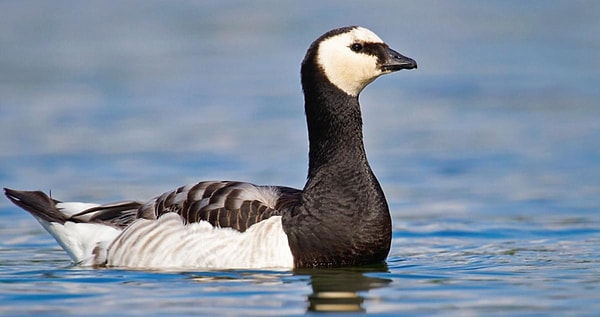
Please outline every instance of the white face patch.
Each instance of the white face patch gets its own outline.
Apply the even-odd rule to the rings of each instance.
[[[327,78],[336,86],[351,96],[356,96],[371,82],[384,73],[377,65],[377,57],[362,53],[358,53],[351,50],[350,46],[355,43],[383,43],[383,41],[373,32],[365,28],[357,27],[348,32],[336,35],[321,42],[318,48],[318,52],[317,61],[323,69]]]

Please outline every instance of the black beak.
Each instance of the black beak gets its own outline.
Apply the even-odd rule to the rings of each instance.
[[[386,72],[392,72],[397,71],[403,69],[416,69],[417,65],[416,61],[408,57],[404,56],[399,53],[388,47],[386,50],[385,57],[383,58],[383,62],[381,66],[381,69]]]

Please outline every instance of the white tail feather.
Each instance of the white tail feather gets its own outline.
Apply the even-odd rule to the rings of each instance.
[[[121,230],[114,227],[99,223],[83,223],[67,221],[63,224],[56,222],[50,222],[35,216],[38,221],[56,240],[69,256],[75,264],[84,265],[99,265],[104,263],[108,246],[112,243],[121,232]],[[62,213],[68,216],[78,213],[88,208],[95,207],[99,205],[77,203],[61,203],[56,205]]]

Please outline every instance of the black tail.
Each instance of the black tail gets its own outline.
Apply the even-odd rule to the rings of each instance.
[[[63,202],[51,198],[41,191],[22,191],[5,188],[5,194],[14,204],[27,211],[37,218],[51,223],[55,222],[63,224],[67,221],[81,223],[100,223],[119,228],[126,227],[137,218],[138,208],[143,204],[133,201],[127,201],[101,205],[84,210],[72,215],[65,215],[56,205]]]
[[[40,218],[48,222],[57,222],[62,224],[68,219],[56,208],[56,204],[61,202],[51,198],[41,191],[22,191],[4,188],[5,194],[8,198],[11,201],[16,205],[32,214],[35,218]]]

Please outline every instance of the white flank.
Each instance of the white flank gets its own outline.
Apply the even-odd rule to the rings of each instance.
[[[113,243],[109,248],[107,256],[107,266],[121,267],[152,268],[293,268],[293,258],[288,243],[287,237],[282,228],[280,216],[274,216],[252,226],[242,233],[230,228],[216,228],[204,221],[185,225],[179,215],[174,213],[167,213],[157,220],[138,219],[124,231]]]

